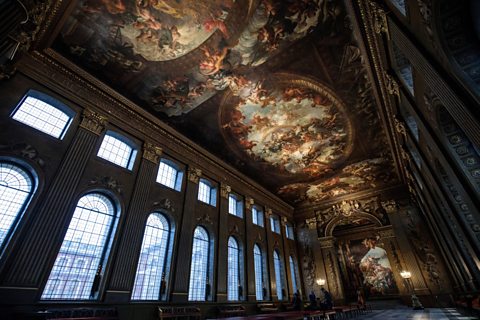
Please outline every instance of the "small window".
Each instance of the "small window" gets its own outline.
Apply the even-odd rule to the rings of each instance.
[[[208,181],[204,179],[200,179],[199,186],[198,196],[198,200],[216,207],[216,188],[212,187],[212,186],[209,181]]]
[[[252,209],[252,214],[253,224],[257,225],[261,227],[264,227],[264,222],[263,211],[257,207],[255,205]]]
[[[292,225],[289,223],[287,223],[285,227],[286,229],[286,237],[289,239],[293,240],[295,239],[294,236],[294,232],[293,225]]]
[[[22,168],[10,163],[4,162],[0,162],[0,248],[4,246],[4,242],[14,228],[19,217],[25,209],[25,207],[32,195],[34,188],[33,181],[28,173]]]
[[[279,234],[281,233],[280,228],[280,222],[279,217],[275,215],[271,215],[270,217],[271,231],[276,233]]]
[[[62,140],[73,118],[73,112],[60,102],[44,94],[34,91],[30,91],[20,105],[15,111],[12,116],[13,119],[45,133]]]
[[[137,151],[132,147],[133,143],[127,143],[128,140],[124,137],[116,133],[112,132],[107,132],[107,134],[105,135],[97,155],[102,158],[129,170],[132,170]]]
[[[177,191],[181,191],[182,182],[183,176],[183,172],[177,169],[174,163],[168,160],[162,159],[160,162],[156,181],[161,184]]]
[[[229,197],[229,213],[238,217],[242,218],[243,216],[243,203],[241,199],[237,196],[233,194],[230,194]]]

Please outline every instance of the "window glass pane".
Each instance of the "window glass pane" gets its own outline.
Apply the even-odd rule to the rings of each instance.
[[[254,206],[252,209],[252,218],[253,224],[259,225],[258,224],[258,211]]]
[[[133,149],[129,145],[122,141],[110,135],[105,135],[97,155],[100,157],[118,165],[128,169],[132,155]]]
[[[277,216],[272,215],[270,218],[271,228],[272,231],[276,233],[280,234],[280,224],[279,217]]]
[[[294,235],[293,226],[291,224],[287,223],[286,226],[286,235],[288,239],[294,240]]]
[[[194,232],[194,237],[192,249],[192,257],[190,275],[188,301],[206,301],[206,290],[208,266],[209,254],[209,237],[207,231],[202,227],[197,227]]]
[[[283,287],[282,274],[280,258],[276,250],[274,252],[274,264],[275,274],[276,288],[277,296],[279,300],[283,300],[283,293],[282,291]]]
[[[176,190],[175,185],[176,187],[177,170],[173,167],[163,162],[160,162],[156,181],[161,184]]]
[[[229,213],[235,215],[237,215],[237,202],[236,198],[232,195],[229,195]]]
[[[203,181],[201,179],[199,183],[198,200],[199,200],[205,203],[210,204],[210,195],[211,187]]]
[[[289,259],[291,274],[293,293],[297,292],[296,271],[296,266],[292,257],[291,255],[289,258]]]
[[[230,237],[228,241],[228,273],[227,282],[228,288],[227,292],[228,294],[227,296],[229,301],[234,301],[239,300],[239,250],[237,242],[233,237]]]
[[[3,162],[0,162],[0,246],[1,248],[10,230],[14,224],[18,216],[22,211],[32,192],[33,186],[32,181],[27,172],[15,165]]]
[[[112,202],[102,194],[92,193],[81,198],[78,202],[71,221],[59,252],[42,295],[42,299],[48,299],[73,300],[93,298],[92,289],[96,276],[97,271],[101,268],[103,264],[102,257],[109,242],[109,238],[115,217],[115,211]]]
[[[160,297],[160,288],[164,277],[167,247],[169,238],[169,225],[167,220],[162,214],[154,213],[148,217],[140,254],[132,296],[132,300],[158,300]]]
[[[259,247],[255,243],[254,250],[254,261],[255,277],[255,281],[256,299],[259,301],[264,299],[263,292],[263,261],[261,251]]]
[[[31,96],[28,96],[22,103],[12,116],[12,118],[27,125],[50,135],[56,138],[61,138],[69,125],[71,118],[62,111],[47,103]]]

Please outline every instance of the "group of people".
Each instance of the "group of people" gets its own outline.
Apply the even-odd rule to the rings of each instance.
[[[306,309],[309,310],[328,310],[333,308],[333,299],[331,293],[326,290],[323,286],[321,289],[321,293],[323,297],[322,299],[316,297],[315,293],[313,289],[309,295],[309,304]],[[293,304],[295,310],[301,310],[302,306],[301,294],[298,290],[293,296],[292,304]]]

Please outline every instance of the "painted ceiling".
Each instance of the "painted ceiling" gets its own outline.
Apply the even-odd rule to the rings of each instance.
[[[380,121],[361,53],[351,29],[351,24],[342,1],[327,0],[135,0],[83,0],[73,4],[52,46],[58,52],[191,139],[294,205],[307,205],[331,199],[337,196],[383,187],[397,182],[389,149]]]

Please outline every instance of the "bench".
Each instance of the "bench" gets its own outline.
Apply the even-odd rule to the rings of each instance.
[[[87,308],[77,308],[75,309],[51,309],[46,311],[48,314],[48,318],[53,319],[61,320],[66,319],[89,320],[118,320],[118,316],[116,308],[101,308],[97,309]]]
[[[276,304],[272,303],[259,303],[261,304],[257,304],[257,309],[258,307],[259,312],[264,313],[268,313],[277,312],[279,311],[279,307]]]
[[[158,307],[159,320],[160,319],[173,319],[182,318],[197,319],[201,319],[201,312],[199,308],[198,307],[188,306],[180,306],[176,307]]]
[[[244,306],[240,305],[226,305],[224,306],[219,306],[218,309],[220,318],[221,317],[226,317],[243,316],[246,314],[246,310]]]

